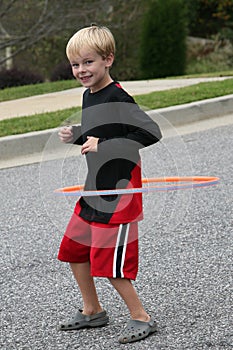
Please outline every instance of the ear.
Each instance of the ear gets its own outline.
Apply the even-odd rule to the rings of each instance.
[[[114,61],[114,55],[115,54],[111,53],[105,58],[106,67],[111,67]]]

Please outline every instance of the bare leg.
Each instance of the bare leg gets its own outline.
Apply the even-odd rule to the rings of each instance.
[[[114,287],[122,298],[126,304],[129,310],[132,319],[147,322],[150,320],[150,316],[147,314],[142,305],[140,300],[134,287],[129,279],[114,278],[110,278],[109,280]]]
[[[88,262],[84,263],[70,263],[71,268],[75,278],[78,284],[83,300],[83,314],[88,315],[92,315],[100,312],[103,311],[103,310],[99,302],[94,282],[94,280],[90,273],[90,264],[91,263]]]

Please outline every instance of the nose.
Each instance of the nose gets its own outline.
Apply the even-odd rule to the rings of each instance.
[[[85,71],[85,68],[83,64],[80,64],[78,68],[78,73],[81,73]]]

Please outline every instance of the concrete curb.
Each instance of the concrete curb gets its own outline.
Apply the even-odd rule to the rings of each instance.
[[[170,123],[175,127],[206,119],[208,119],[233,113],[233,95],[227,95],[222,97],[205,100],[182,105],[148,111],[147,113],[151,116],[152,119],[158,120],[158,116],[161,116],[159,124],[162,129]],[[50,137],[59,130],[56,128],[42,131],[4,137],[0,138],[1,159],[2,161],[14,158],[30,155],[36,153],[41,153],[44,149]],[[59,148],[59,142],[55,146]]]
[[[16,135],[9,136],[0,138],[1,160],[6,160],[11,158],[15,158],[42,152],[45,146],[49,139],[54,133],[58,131],[58,129],[51,129],[47,130],[35,132],[32,132],[24,134]]]
[[[181,105],[173,106],[166,108],[158,109],[149,111],[148,113],[152,118],[156,119],[156,115],[161,115],[166,121],[170,123],[174,126],[179,126],[203,120],[221,116],[231,114],[233,111],[233,94],[217,98],[209,99]]]

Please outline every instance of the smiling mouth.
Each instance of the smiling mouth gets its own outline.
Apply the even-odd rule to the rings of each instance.
[[[85,76],[83,77],[78,78],[83,82],[87,82],[92,76]]]

